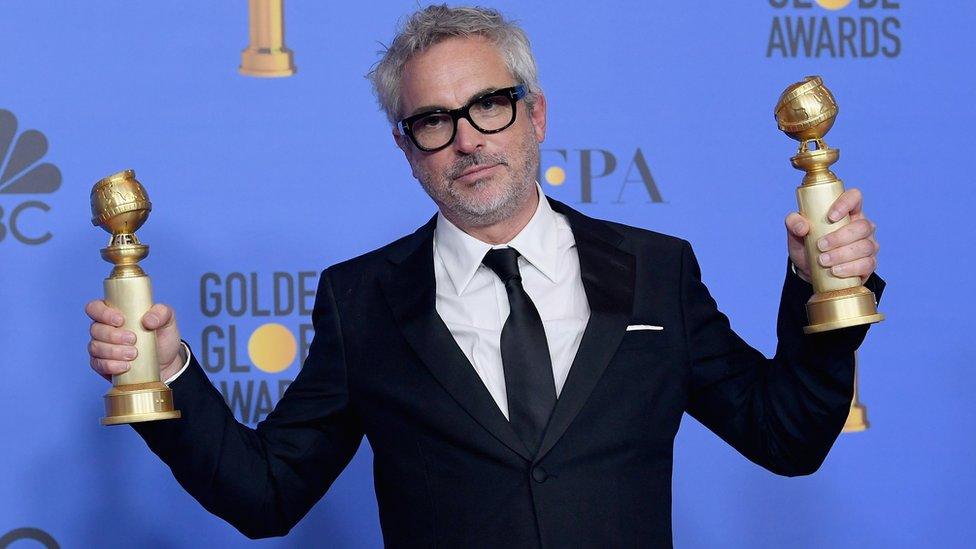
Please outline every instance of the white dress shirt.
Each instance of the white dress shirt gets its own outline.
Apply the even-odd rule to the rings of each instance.
[[[508,404],[500,346],[501,331],[510,310],[507,293],[499,277],[481,262],[489,249],[511,247],[521,253],[518,262],[525,290],[537,308],[543,323],[552,364],[556,395],[560,394],[578,349],[590,312],[582,283],[579,260],[574,237],[566,217],[553,211],[537,183],[539,202],[531,220],[510,242],[493,246],[467,234],[439,213],[434,233],[434,267],[436,291],[435,308],[503,414],[508,418]],[[180,370],[164,382],[169,384],[181,375],[189,364],[189,349],[185,349],[188,359]]]
[[[578,254],[570,225],[564,216],[553,211],[537,183],[539,204],[528,224],[508,243],[493,246],[468,235],[439,213],[434,234],[434,267],[436,290],[435,308],[504,415],[508,419],[508,404],[500,346],[501,331],[510,310],[506,289],[498,276],[480,262],[491,248],[513,247],[520,253],[519,266],[525,290],[537,308],[543,323],[552,363],[556,394],[560,394],[579,346],[590,312],[582,284]]]

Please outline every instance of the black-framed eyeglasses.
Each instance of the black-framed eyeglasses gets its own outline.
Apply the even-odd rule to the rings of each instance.
[[[477,130],[485,134],[497,133],[511,126],[516,119],[516,102],[527,94],[525,86],[521,84],[512,87],[500,89],[477,97],[464,106],[453,110],[437,109],[416,114],[398,121],[397,127],[402,135],[408,136],[417,148],[425,152],[434,152],[449,146],[455,138],[459,119],[464,118]]]

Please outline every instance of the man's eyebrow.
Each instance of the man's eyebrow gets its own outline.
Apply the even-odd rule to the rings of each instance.
[[[426,112],[438,110],[448,111],[453,109],[440,105],[432,104],[415,108],[411,113],[403,118],[408,118],[412,116]],[[496,91],[503,88],[495,86],[491,86],[482,89],[474,93],[466,100],[465,105],[466,105],[475,99],[482,96]]]

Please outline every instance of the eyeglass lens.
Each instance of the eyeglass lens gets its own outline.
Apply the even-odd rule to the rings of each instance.
[[[503,129],[513,121],[513,102],[507,95],[494,95],[481,98],[468,105],[468,117],[477,130],[484,132],[491,132]],[[450,113],[433,113],[414,121],[411,125],[411,131],[418,145],[426,149],[432,149],[444,146],[451,140],[455,131],[454,122]]]

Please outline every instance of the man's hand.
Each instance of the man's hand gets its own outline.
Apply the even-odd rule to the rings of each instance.
[[[93,300],[86,304],[85,311],[92,321],[90,329],[91,339],[88,346],[91,368],[110,381],[112,375],[124,373],[130,369],[129,361],[135,358],[137,351],[135,347],[136,334],[121,327],[125,321],[121,312],[107,306],[103,300]],[[159,362],[161,380],[166,381],[180,370],[187,358],[181,343],[173,309],[166,305],[154,304],[141,320],[144,329],[156,331],[157,358]]]
[[[830,267],[832,274],[838,277],[860,276],[862,283],[873,273],[877,266],[877,254],[880,246],[874,237],[876,225],[864,216],[862,208],[863,200],[861,192],[854,187],[840,195],[829,210],[828,219],[834,223],[849,214],[851,222],[821,238],[817,245],[820,255],[817,260],[821,266]],[[808,234],[810,226],[807,220],[797,212],[792,212],[785,219],[787,230],[789,256],[801,278],[810,283],[810,269],[804,249],[804,237]]]

